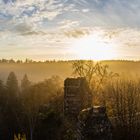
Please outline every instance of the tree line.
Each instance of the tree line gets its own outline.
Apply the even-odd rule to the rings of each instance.
[[[12,59],[0,59],[0,63],[4,63],[11,64],[16,63],[17,64],[21,64],[36,63],[61,63],[65,62],[63,63],[68,62],[72,62],[70,63],[79,62],[86,62],[86,60],[56,60],[55,59],[53,60],[41,60],[39,61],[27,58],[24,60],[19,60],[21,59],[16,60],[11,58]],[[126,63],[133,62],[138,62],[139,64],[140,61],[136,60],[138,61],[128,60],[103,60],[100,62],[113,62],[111,61],[116,62],[128,62]],[[87,60],[88,61],[90,62],[92,60]]]
[[[49,60],[41,61],[37,61],[30,59],[26,58],[25,60],[21,60],[7,59],[0,59],[0,63],[9,63],[7,64],[11,63],[15,63],[19,64],[26,63],[44,63],[48,62],[48,63],[52,62],[56,62],[56,60]]]

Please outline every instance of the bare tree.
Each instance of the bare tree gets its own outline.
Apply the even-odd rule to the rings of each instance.
[[[84,77],[86,78],[89,84],[90,84],[93,77],[94,76],[96,75],[97,68],[97,64],[92,61],[88,61],[80,60],[78,61],[74,61],[72,65],[73,70],[73,74],[77,76]]]
[[[86,78],[88,83],[89,83],[90,86],[94,79],[95,81],[96,79],[96,83],[100,84],[99,85],[103,83],[104,83],[104,81],[111,79],[115,77],[120,76],[116,73],[113,73],[113,72],[109,70],[109,66],[108,65],[104,65],[100,62],[94,63],[96,62],[89,60],[90,61],[80,60],[77,61],[74,61],[72,65],[73,71],[73,75],[77,76],[84,77]]]
[[[80,60],[78,61],[74,61],[72,66],[73,70],[73,75],[83,77],[85,77],[87,81],[92,92],[93,94],[94,92],[94,101],[98,101],[99,103],[105,105],[106,103],[104,102],[106,102],[104,97],[105,95],[104,90],[105,86],[110,80],[114,79],[114,78],[119,76],[119,74],[115,73],[114,73],[111,71],[110,71],[108,66],[107,65],[103,65],[103,64],[99,62],[95,63],[94,61],[90,61]]]
[[[105,99],[108,101],[109,110],[112,110],[112,113],[110,114],[113,119],[113,121],[117,130],[116,132],[120,134],[117,135],[119,135],[123,138],[128,139],[137,139],[139,135],[139,131],[138,131],[140,123],[140,113],[139,115],[140,109],[140,90],[137,82],[135,81],[127,81],[123,79],[124,80],[118,80],[114,82],[113,82],[106,87],[108,95],[108,98]]]

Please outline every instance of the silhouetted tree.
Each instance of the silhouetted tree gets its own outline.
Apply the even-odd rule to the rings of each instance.
[[[39,120],[36,126],[35,140],[41,139],[44,140],[42,139],[47,140],[61,140],[60,134],[60,130],[62,125],[62,116],[59,115],[61,114],[56,113],[53,108],[49,107],[44,107],[46,106],[42,107],[42,109],[40,109],[39,116],[38,115],[39,119]]]
[[[25,63],[32,63],[34,61],[31,59],[26,58]]]
[[[4,140],[5,130],[4,116],[4,112],[3,114],[5,107],[5,100],[6,102],[5,97],[5,93],[4,88],[3,81],[0,80],[0,139],[3,140]]]
[[[13,73],[15,72],[10,72],[10,73],[7,79],[6,85],[7,89],[6,91],[7,95],[6,95],[5,112],[4,111],[5,119],[5,124],[7,127],[7,135],[9,140],[13,140],[14,136],[14,132],[15,134],[18,130],[19,126],[19,111],[20,113],[19,108],[20,108],[18,96],[17,97],[19,89],[18,88],[18,82],[15,74]]]
[[[21,89],[22,91],[26,91],[30,86],[31,82],[29,80],[27,75],[25,74],[22,80],[21,81]]]
[[[5,63],[7,63],[9,61],[5,59],[1,59],[3,60],[0,62]]]
[[[8,75],[7,82],[6,83],[8,92],[9,92],[14,95],[14,94],[17,95],[18,91],[18,81],[16,76],[14,72],[10,72],[9,77]]]
[[[110,68],[106,65],[101,64],[103,63],[96,63],[93,61],[77,60],[79,61],[75,61],[72,63],[73,73],[74,75],[82,77],[85,77],[87,81],[89,84],[90,86],[94,80],[96,80],[95,83],[100,85],[101,84],[105,81],[104,80],[110,79],[116,76],[118,76],[118,74],[116,73],[114,73],[108,70],[110,69],[107,68]]]
[[[74,61],[72,65],[73,70],[73,74],[77,76],[84,77],[85,77],[87,81],[92,92],[93,93],[94,93],[94,101],[96,97],[98,98],[99,94],[100,95],[103,97],[100,102],[99,100],[100,99],[96,99],[97,100],[101,103],[102,101],[102,104],[105,104],[104,95],[103,90],[104,92],[104,88],[107,83],[114,78],[120,76],[116,73],[112,73],[114,72],[110,71],[108,66],[98,62],[99,63],[95,63],[94,61],[89,61],[81,60],[77,61]],[[96,93],[96,95],[95,97],[95,95]]]
[[[0,80],[0,110],[3,110],[3,106],[5,102],[6,93],[5,92],[5,87],[3,83],[4,82]]]
[[[10,59],[9,62],[10,63],[15,63],[15,60],[14,59]]]
[[[106,87],[106,91],[108,95],[106,98],[108,111],[113,120],[115,139],[119,139],[121,140],[125,139],[138,140],[140,135],[139,131],[140,123],[140,113],[139,115],[140,109],[140,91],[139,84],[137,81],[133,81],[118,79],[120,80],[115,81],[111,81],[111,83]]]
[[[16,63],[21,64],[19,63],[23,63],[22,60],[17,60]]]
[[[43,104],[43,100],[44,98],[40,93],[38,87],[39,89],[39,87],[35,85],[32,86],[25,92],[23,96],[22,103],[26,121],[26,126],[25,131],[27,138],[27,140],[33,140],[34,138],[34,131],[36,126],[37,120],[38,122],[38,117],[40,106],[44,105]]]

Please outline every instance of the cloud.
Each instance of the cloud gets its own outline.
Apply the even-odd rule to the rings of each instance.
[[[15,25],[14,29],[13,29],[15,32],[24,33],[32,31],[32,26],[29,25],[25,23],[23,23]]]
[[[112,29],[114,28],[107,29],[109,28],[104,29],[106,28],[97,28],[99,29],[95,31],[100,32],[101,32],[100,36],[103,38],[107,39],[108,41],[112,41],[116,43],[117,46],[118,44],[118,48],[121,47],[125,49],[128,48],[139,48],[140,44],[140,39],[139,41],[140,35],[140,29],[128,28],[129,27],[125,28],[116,28]]]
[[[73,29],[65,31],[64,30],[64,35],[69,38],[79,38],[89,34],[90,33],[89,29],[85,28],[80,28],[78,29]]]
[[[80,25],[79,21],[67,20],[62,20],[64,21],[61,21],[57,24],[61,25],[58,27],[61,29],[68,29],[78,27]]]
[[[14,24],[27,23],[32,25],[30,26],[36,26],[36,27],[41,24],[43,24],[43,23],[45,19],[48,20],[52,21],[53,20],[59,15],[65,12],[66,11],[71,11],[69,10],[73,9],[73,4],[65,5],[62,2],[62,0],[41,0],[23,0],[25,1],[17,0],[3,0],[5,1],[1,2],[0,9],[0,21],[8,19],[7,20],[13,21],[12,22],[14,26]],[[3,23],[0,22],[0,27]],[[12,26],[10,23],[8,26]],[[7,26],[4,27],[7,28]]]
[[[37,55],[39,49],[43,53],[50,51],[53,55],[55,50],[66,51],[70,44],[72,44],[73,40],[77,40],[83,37],[87,36],[91,34],[97,34],[102,38],[108,43],[108,41],[114,41],[119,49],[123,49],[136,48],[140,51],[139,47],[140,43],[139,39],[140,37],[140,8],[139,10],[140,0],[77,0],[0,0],[0,43],[1,41],[0,50],[0,55],[5,50],[9,51],[9,55],[13,47],[13,55],[15,50],[16,53],[22,53],[25,48],[26,54],[29,50],[30,54],[34,49]]]
[[[48,21],[59,23],[57,22],[61,22],[62,18],[66,21],[74,21],[65,25],[56,24],[56,26],[61,26],[62,28],[66,28],[72,26],[93,26],[112,27],[139,27],[140,25],[140,10],[138,5],[140,5],[140,1],[136,0],[133,1],[129,0],[95,0],[61,0],[21,0],[1,0],[0,3],[0,25],[3,29],[6,28],[10,28],[8,27],[13,26],[16,24],[26,23],[30,24],[33,27],[40,28],[40,26],[46,26]],[[7,22],[8,25],[4,25],[3,21]],[[9,20],[11,22],[8,24]],[[80,24],[78,25],[78,21]]]
[[[82,9],[82,12],[85,13],[89,12],[91,10],[87,9]]]

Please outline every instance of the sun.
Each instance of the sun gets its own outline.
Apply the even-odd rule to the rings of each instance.
[[[74,54],[77,59],[84,59],[101,60],[108,60],[115,59],[117,57],[116,48],[115,42],[113,42],[113,41],[102,37],[97,34],[98,35],[89,35],[75,40],[72,44],[72,50],[71,50]]]

